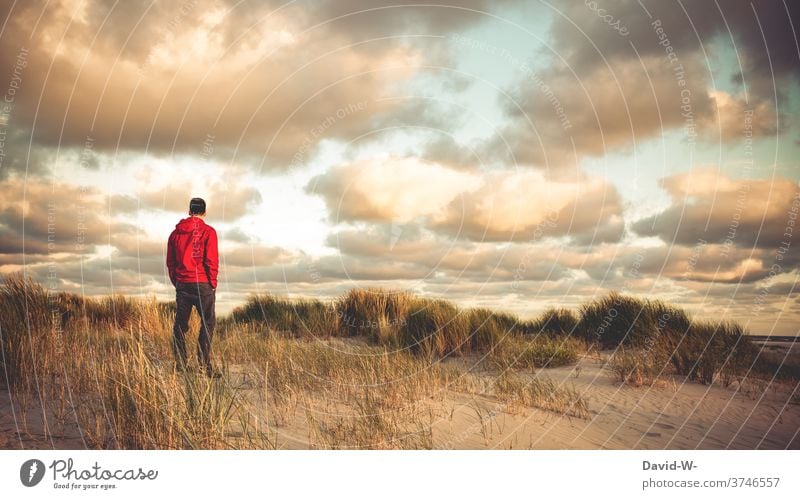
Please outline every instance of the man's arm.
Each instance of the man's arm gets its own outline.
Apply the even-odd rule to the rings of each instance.
[[[173,242],[173,235],[172,233],[168,239],[167,246],[167,250],[166,263],[170,280],[175,287],[176,285],[176,279],[175,275],[176,267],[176,259],[175,250]]]
[[[204,262],[204,266],[206,270],[207,276],[212,287],[212,288],[216,289],[217,285],[218,269],[219,266],[218,261],[218,244],[217,235],[215,230],[210,230],[206,243]]]

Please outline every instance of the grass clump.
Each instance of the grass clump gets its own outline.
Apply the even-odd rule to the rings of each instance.
[[[539,378],[527,379],[511,371],[504,371],[494,384],[494,392],[513,412],[514,408],[535,407],[560,414],[582,418],[588,418],[588,407],[586,401],[573,386],[562,387],[557,385],[549,378]]]
[[[577,328],[579,320],[574,312],[565,308],[549,308],[538,317],[526,325],[525,331],[530,334],[569,335],[573,334]]]
[[[459,355],[469,352],[472,333],[470,329],[471,322],[468,314],[452,304],[444,300],[420,300],[413,305],[408,315],[407,322],[402,331],[403,345],[410,348],[412,352],[419,353],[431,358],[442,358],[452,355]]]
[[[44,287],[18,276],[7,276],[0,287],[0,374],[20,401],[21,426],[30,412],[43,418],[45,439],[75,420],[86,445],[93,448],[262,448],[276,446],[278,426],[306,424],[311,446],[329,448],[431,448],[433,423],[443,417],[433,413],[446,397],[493,395],[511,407],[535,407],[571,416],[586,417],[586,402],[574,388],[557,385],[549,379],[532,378],[519,370],[568,365],[575,362],[587,345],[567,332],[575,328],[567,311],[549,310],[530,326],[513,316],[484,309],[462,309],[446,301],[417,298],[409,294],[377,290],[351,291],[334,303],[253,296],[227,319],[227,333],[215,340],[215,356],[235,365],[223,367],[223,380],[210,380],[195,372],[175,373],[170,345],[174,306],[153,300],[116,297],[89,299],[66,293],[48,293]],[[625,302],[624,321],[608,324],[608,336],[582,335],[599,343],[622,347],[608,366],[625,383],[647,385],[663,370],[707,383],[720,379],[726,382],[751,372],[778,374],[780,359],[755,349],[739,325],[693,322],[680,310],[656,301],[611,299],[611,305]],[[491,367],[501,370],[496,376],[470,375],[460,362],[440,363],[445,356],[484,354]],[[610,302],[588,305],[576,326],[590,331]],[[196,332],[199,320],[193,313],[191,325]]]
[[[16,275],[6,277],[0,290],[0,346],[2,353],[0,370],[19,406],[22,431],[27,431],[29,414],[41,419],[43,437],[47,439],[60,430],[63,434],[68,423],[77,425],[80,437],[85,445],[94,448],[126,449],[221,448],[230,446],[227,430],[231,418],[240,406],[232,388],[225,383],[216,383],[194,372],[178,374],[172,371],[171,324],[163,307],[155,301],[114,297],[96,300],[63,293],[50,293],[41,285]]]
[[[404,346],[403,338],[403,330],[406,326],[409,312],[417,300],[409,293],[401,291],[394,291],[375,288],[352,289],[336,301],[335,308],[341,331],[346,336],[367,336],[379,344],[397,347]]]
[[[588,303],[582,306],[580,319],[576,327],[578,334],[590,342],[597,343],[603,348],[614,348],[621,346],[650,349],[656,342],[681,338],[687,331],[691,322],[685,311],[657,300],[646,300],[613,292],[606,296]]]
[[[497,360],[502,353],[514,354],[515,350],[509,339],[507,346],[498,348],[509,336],[518,336],[524,329],[518,318],[510,314],[493,312],[487,309],[462,309],[445,300],[417,298],[407,292],[370,288],[350,290],[330,308],[318,302],[280,300],[271,296],[251,297],[245,305],[234,310],[231,321],[238,327],[249,324],[265,324],[274,330],[296,332],[300,330],[309,332],[320,331],[322,336],[366,337],[374,344],[397,349],[405,349],[430,359],[439,359],[473,353],[494,351],[493,358]],[[561,343],[540,341],[535,343],[525,354],[520,362],[540,366],[557,366],[575,361],[573,342]],[[572,313],[562,310],[557,312],[561,327],[565,327]]]
[[[520,329],[520,324],[518,319],[514,316],[509,314],[494,312],[490,310],[482,308],[467,310],[467,319],[469,323],[470,339],[470,350],[480,352],[490,350],[503,341],[503,339]]]
[[[753,364],[752,369],[753,373],[760,376],[769,378],[774,377],[795,382],[800,381],[800,359],[786,354],[771,351],[766,347],[761,347],[758,351],[756,359]],[[800,391],[797,392],[798,398],[800,400]]]
[[[106,360],[98,367],[104,383],[101,391],[93,397],[90,391],[79,396],[91,398],[92,406],[85,404],[81,411],[86,421],[98,418],[93,409],[103,407],[105,422],[87,435],[99,448],[143,449],[210,449],[227,447],[227,430],[240,404],[234,391],[225,383],[213,382],[196,370],[179,374],[162,371],[145,353],[140,343],[135,350],[104,353]]]
[[[657,383],[664,371],[667,362],[650,352],[639,350],[631,350],[619,349],[611,357],[606,367],[613,373],[617,381],[626,384],[637,387],[646,386],[651,386]]]
[[[491,367],[502,369],[509,369],[518,368],[525,369],[555,367],[573,364],[577,361],[582,349],[581,342],[573,338],[552,338],[543,336],[532,339],[527,336],[516,334],[507,337],[489,352],[486,359]]]
[[[734,378],[746,376],[755,362],[757,350],[740,325],[728,322],[715,323],[709,322],[695,322],[672,350],[670,360],[677,373],[697,380],[705,384],[710,384],[719,376],[727,386]]]
[[[730,323],[694,322],[689,325],[683,334],[663,334],[655,338],[650,348],[629,350],[621,348],[613,354],[609,366],[619,381],[637,386],[653,384],[661,374],[678,374],[707,385],[719,379],[728,387],[734,380],[744,378],[751,372],[757,357],[757,350],[740,325]]]
[[[583,337],[590,342],[596,342],[604,348],[613,348],[620,345],[643,346],[656,330],[656,324],[648,309],[646,301],[612,292],[613,293],[582,306],[578,329]]]
[[[229,320],[234,326],[244,324],[255,324],[260,326],[265,330],[269,330],[287,333],[297,336],[316,336],[327,337],[339,335],[340,331],[338,316],[333,306],[316,299],[290,299],[280,298],[273,295],[258,295],[249,297],[245,304],[233,310]],[[228,326],[223,322],[223,327]]]
[[[41,286],[18,275],[10,275],[4,279],[0,294],[0,376],[12,388],[30,390],[36,384],[35,375],[35,367],[46,361],[45,350],[56,333],[55,329],[60,320],[59,315],[55,313],[46,290]]]

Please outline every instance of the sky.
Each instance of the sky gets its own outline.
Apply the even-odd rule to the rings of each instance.
[[[168,300],[175,295],[164,266],[167,235],[186,213],[190,197],[204,197],[208,206],[207,222],[218,230],[220,250],[218,314],[229,311],[253,293],[332,299],[351,288],[382,287],[449,299],[465,307],[485,306],[531,318],[549,307],[574,308],[614,290],[682,305],[698,319],[740,321],[755,334],[798,334],[798,300],[800,180],[800,83],[799,4],[786,1],[574,1],[464,0],[406,4],[384,0],[123,2],[106,0],[0,1],[0,274],[23,272],[50,289],[99,296],[117,293]]]

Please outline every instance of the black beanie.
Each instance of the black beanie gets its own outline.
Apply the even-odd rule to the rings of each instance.
[[[192,198],[189,204],[189,208],[190,214],[204,214],[206,211],[206,205],[205,201],[201,198]]]

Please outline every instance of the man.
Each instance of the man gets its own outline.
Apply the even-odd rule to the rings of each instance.
[[[198,357],[201,367],[209,377],[216,378],[220,377],[219,373],[212,368],[211,355],[211,347],[215,321],[215,290],[217,286],[218,268],[218,244],[216,230],[204,222],[206,211],[206,202],[200,198],[192,198],[189,204],[189,217],[180,221],[169,237],[166,262],[170,279],[176,290],[176,312],[173,333],[173,346],[178,370],[185,370],[187,358],[185,339],[192,307],[196,307],[201,319],[201,325],[199,337]]]

